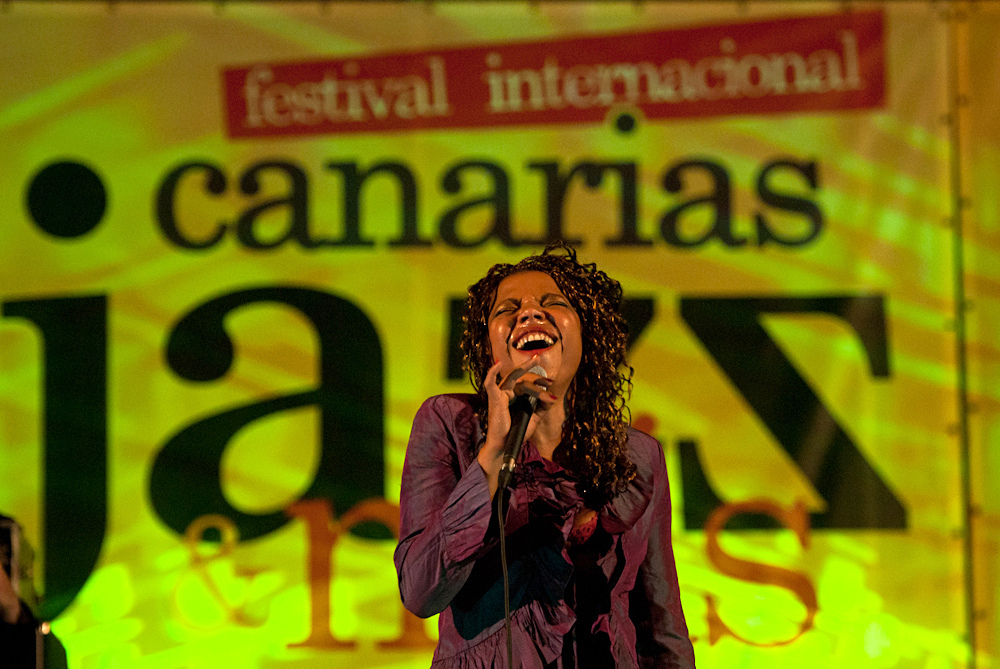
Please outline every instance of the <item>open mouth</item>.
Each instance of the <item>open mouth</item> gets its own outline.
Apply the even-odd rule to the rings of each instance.
[[[515,342],[514,347],[517,350],[527,352],[536,351],[550,347],[555,344],[555,339],[546,333],[537,331],[524,334]]]

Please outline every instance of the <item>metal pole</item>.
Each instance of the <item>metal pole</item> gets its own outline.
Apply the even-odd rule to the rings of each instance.
[[[978,648],[976,624],[977,614],[975,583],[974,518],[970,452],[966,313],[969,307],[965,290],[964,214],[969,202],[964,190],[962,157],[964,148],[963,121],[968,105],[967,79],[965,70],[967,54],[968,3],[962,2],[944,8],[945,17],[948,22],[948,107],[950,142],[950,182],[952,198],[951,227],[952,237],[953,291],[956,370],[957,431],[959,442],[962,511],[964,524],[963,541],[963,558],[966,636],[969,646],[968,669],[976,669]]]

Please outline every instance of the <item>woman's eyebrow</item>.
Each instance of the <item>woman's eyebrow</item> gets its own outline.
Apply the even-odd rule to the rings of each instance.
[[[497,302],[490,311],[495,311],[499,307],[506,304],[512,304],[516,305],[520,302],[515,298],[511,297]]]

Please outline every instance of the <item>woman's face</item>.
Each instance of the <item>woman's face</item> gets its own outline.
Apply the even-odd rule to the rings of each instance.
[[[582,353],[581,324],[576,311],[549,274],[538,271],[527,271],[514,274],[501,281],[488,318],[490,342],[494,358],[502,360],[501,373],[505,374],[516,368],[528,368],[537,365],[545,369],[545,375],[555,381],[549,390],[560,397],[564,397],[580,364]]]

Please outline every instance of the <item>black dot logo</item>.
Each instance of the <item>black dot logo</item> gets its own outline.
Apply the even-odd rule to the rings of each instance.
[[[630,133],[636,128],[637,124],[635,116],[629,113],[620,113],[615,119],[615,126],[618,131],[622,133]]]
[[[106,190],[99,176],[91,168],[76,162],[65,161],[50,164],[41,169],[31,180],[27,193],[27,208],[34,223],[42,230],[56,237],[69,238],[79,237],[91,231],[101,220],[106,210],[107,200]]]

